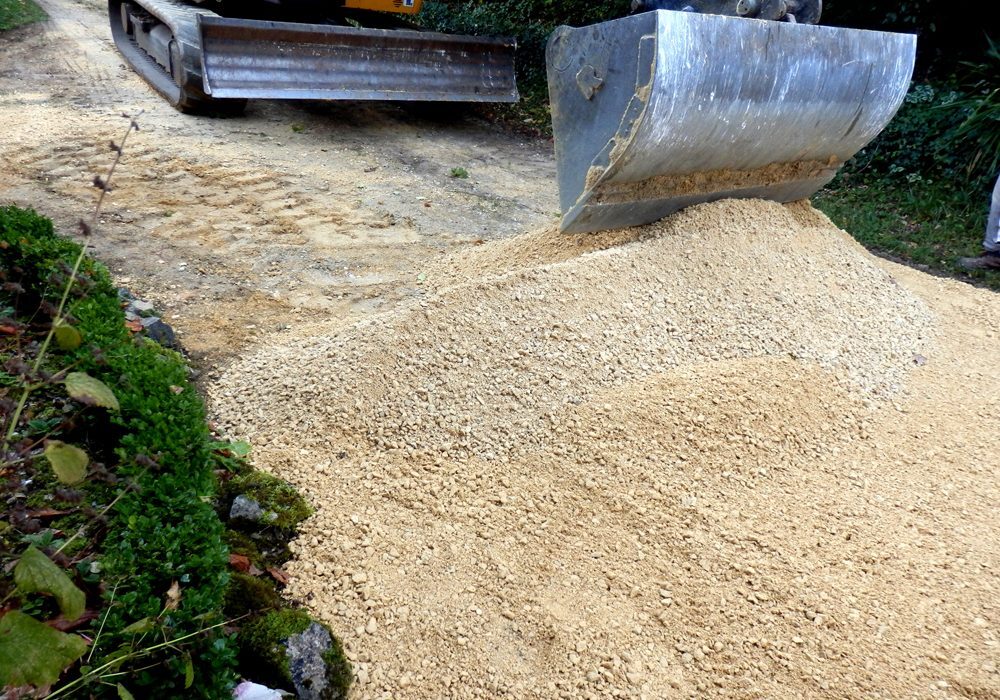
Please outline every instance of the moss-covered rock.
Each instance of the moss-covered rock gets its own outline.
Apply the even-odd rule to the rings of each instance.
[[[249,679],[289,691],[294,691],[300,700],[340,700],[347,697],[352,675],[351,667],[343,652],[342,646],[326,626],[313,620],[302,610],[281,610],[258,617],[243,628],[238,638],[240,667]]]
[[[230,508],[234,499],[241,495],[258,503],[264,514],[260,524],[291,531],[312,514],[312,509],[302,496],[287,482],[264,472],[256,471],[237,476],[226,483],[224,501],[226,508]]]

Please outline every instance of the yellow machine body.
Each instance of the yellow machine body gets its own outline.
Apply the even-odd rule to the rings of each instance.
[[[416,14],[420,9],[422,4],[422,0],[346,0],[343,7],[354,9],[370,10],[406,14]]]

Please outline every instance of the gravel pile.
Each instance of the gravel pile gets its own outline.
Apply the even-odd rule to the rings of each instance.
[[[581,404],[598,392],[628,384],[674,368],[707,361],[755,357],[791,357],[826,367],[866,396],[892,395],[920,348],[928,325],[928,312],[836,228],[813,226],[807,210],[766,202],[733,200],[693,208],[658,224],[592,238],[591,247],[616,247],[563,259],[588,244],[579,236],[571,247],[561,246],[558,232],[546,231],[487,246],[430,275],[430,283],[441,288],[400,312],[376,317],[346,329],[312,329],[282,346],[266,349],[236,365],[223,382],[220,410],[235,433],[253,433],[255,442],[299,440],[303,434],[361,436],[379,451],[429,452],[456,457],[504,458],[538,448],[552,440],[552,414],[567,404]],[[268,404],[267,417],[254,416],[263,399]]]
[[[342,634],[358,675],[359,697],[656,698],[686,693],[760,697],[828,691],[840,697],[893,686],[893,676],[835,660],[876,654],[866,638],[837,631],[894,613],[855,590],[854,571],[839,570],[831,561],[872,559],[870,538],[840,542],[833,560],[813,554],[839,504],[827,498],[832,482],[863,468],[874,416],[892,409],[908,372],[925,354],[931,313],[849,238],[807,206],[728,200],[694,207],[655,225],[568,240],[551,230],[480,246],[427,272],[427,292],[404,309],[348,326],[302,328],[295,339],[244,357],[211,389],[218,423],[254,443],[257,464],[297,483],[319,508],[297,543],[290,590]]]

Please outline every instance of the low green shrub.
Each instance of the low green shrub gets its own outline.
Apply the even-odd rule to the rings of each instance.
[[[61,366],[70,365],[103,381],[115,394],[121,409],[110,418],[115,475],[119,483],[133,482],[110,512],[100,554],[101,575],[108,591],[105,610],[93,623],[94,647],[88,666],[97,669],[114,656],[146,647],[141,657],[117,667],[133,695],[148,698],[219,698],[228,696],[235,681],[235,648],[230,638],[221,631],[223,600],[228,580],[228,551],[223,539],[223,527],[212,506],[215,484],[203,404],[187,380],[187,369],[182,357],[147,340],[131,338],[124,325],[117,293],[104,266],[86,259],[68,311],[84,340],[80,348],[55,356]],[[10,305],[30,314],[32,305],[54,303],[61,295],[80,246],[55,234],[49,221],[33,212],[0,207],[0,264]],[[116,696],[116,685],[90,683],[86,690],[93,696]]]

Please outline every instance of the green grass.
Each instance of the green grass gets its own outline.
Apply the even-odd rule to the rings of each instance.
[[[44,20],[48,17],[43,10],[31,0],[0,0],[0,31],[6,31],[24,25]]]
[[[957,258],[965,256],[975,256],[980,254],[988,207],[988,199],[951,184],[918,179],[911,183],[903,179],[885,179],[865,178],[855,174],[844,174],[812,199],[814,205],[829,216],[834,223],[850,233],[860,242],[871,250],[922,268],[978,283],[1000,291],[1000,273],[988,271],[966,271],[957,266]]]

